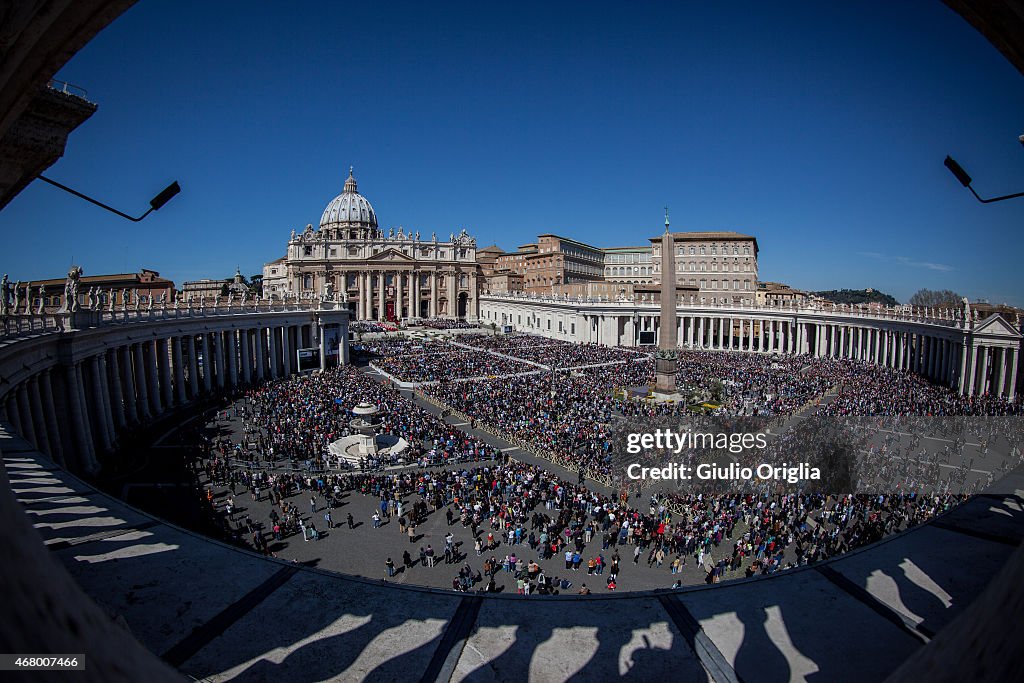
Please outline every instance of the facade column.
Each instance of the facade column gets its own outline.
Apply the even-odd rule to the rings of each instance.
[[[255,352],[255,372],[254,376],[256,381],[260,382],[264,381],[266,374],[264,344],[264,331],[262,327],[257,326],[253,332],[253,337]]]
[[[1018,371],[1018,348],[1014,347],[1011,351],[1010,365],[1009,370],[1009,378],[1008,397],[1011,401],[1016,402],[1016,382]]]
[[[447,317],[455,319],[458,313],[458,290],[456,286],[456,280],[454,271],[449,271],[446,275],[446,283],[448,302],[448,306]]]
[[[173,395],[171,381],[170,362],[168,344],[167,338],[161,338],[156,341],[157,361],[157,366],[159,371],[160,377],[161,394],[163,409],[166,410],[173,404]]]
[[[47,368],[42,374],[41,385],[41,398],[43,410],[51,447],[51,455],[56,462],[63,467],[67,467],[63,446],[63,432],[57,420],[57,413],[53,393],[53,380],[51,368]]]
[[[102,399],[102,405],[105,431],[108,433],[112,449],[116,445],[117,439],[117,432],[114,420],[110,384],[105,356],[105,352],[96,355],[95,368],[98,382],[100,386],[100,392]]]
[[[410,281],[409,286],[410,291],[409,298],[409,318],[419,318],[419,271],[415,269],[409,272]]]
[[[188,356],[189,384],[192,399],[196,400],[200,393],[200,380],[198,372],[197,351],[196,341],[194,335],[189,335],[181,339],[186,346]]]
[[[395,280],[395,290],[396,294],[395,309],[395,314],[396,320],[400,321],[404,318],[402,308],[403,310],[403,299],[404,291],[403,283],[404,271],[400,270],[395,272],[394,276]]]
[[[252,336],[249,329],[244,328],[239,330],[240,356],[243,383],[247,385],[252,384],[253,375],[250,348],[251,350]]]
[[[203,389],[205,393],[209,394],[212,390],[213,383],[212,379],[213,365],[213,359],[211,351],[211,338],[209,332],[203,332],[201,339],[201,343],[203,362],[203,368],[202,372],[203,378]]]
[[[988,393],[989,387],[988,374],[990,366],[990,358],[991,348],[982,346],[981,349],[981,364],[978,390],[978,394],[981,395]]]
[[[39,380],[41,372],[28,378],[28,401],[33,423],[33,429],[37,438],[37,449],[48,455],[52,455],[51,436],[48,430],[40,394]]]
[[[725,346],[725,318],[721,317],[717,317],[716,322],[718,326],[718,350],[724,350]]]
[[[236,330],[231,329],[224,332],[223,334],[226,338],[225,351],[227,358],[228,379],[230,380],[230,387],[235,389],[238,385],[238,356],[237,349]]]
[[[137,410],[141,420],[146,421],[152,417],[151,410],[151,405],[148,393],[149,389],[148,384],[149,374],[146,367],[143,343],[138,343],[133,345],[134,360],[134,373],[137,390]]]
[[[82,389],[82,376],[81,361],[76,361],[66,366],[65,372],[66,398],[74,432],[73,442],[77,445],[76,457],[83,470],[89,473],[95,473],[98,468],[92,435],[87,422],[84,395]]]
[[[147,341],[142,344],[142,350],[147,378],[147,384],[150,403],[150,412],[153,417],[159,416],[162,411],[162,407],[160,403],[160,387],[157,368],[158,360],[155,345],[153,341]]]
[[[998,364],[995,372],[997,379],[994,393],[998,398],[1002,398],[1004,394],[1004,389],[1006,362],[1006,348],[999,348],[993,351],[998,353]]]
[[[23,382],[16,387],[14,391],[18,411],[20,434],[27,441],[36,449],[40,450],[39,443],[35,431],[33,417],[29,403],[27,383]]]
[[[132,345],[126,345],[117,350],[120,355],[119,374],[121,380],[124,405],[127,418],[131,424],[139,423],[139,416],[138,409],[139,401],[134,380]]]
[[[975,392],[976,380],[977,348],[972,343],[968,348],[967,390],[967,396],[973,396]]]
[[[111,391],[111,400],[112,404],[115,429],[119,431],[124,429],[127,425],[126,408],[123,392],[123,383],[121,378],[120,359],[119,360],[120,349],[112,349],[109,354],[109,361],[106,373]]]
[[[89,370],[91,389],[91,397],[93,404],[93,420],[96,427],[95,433],[99,436],[99,442],[103,451],[108,452],[112,450],[114,441],[112,423],[109,407],[109,399],[105,396],[103,372],[100,363],[100,355],[95,355],[89,358]]]
[[[273,326],[267,329],[269,343],[270,361],[271,377],[275,379],[282,376],[280,362],[279,343],[280,345],[280,328]]]
[[[382,271],[377,273],[378,285],[377,289],[378,297],[378,302],[377,306],[378,310],[377,320],[381,322],[385,321],[387,294],[387,290],[386,273]]]
[[[171,346],[173,370],[174,376],[175,401],[178,406],[185,404],[187,399],[184,372],[182,346],[182,337],[175,336],[170,339]]]

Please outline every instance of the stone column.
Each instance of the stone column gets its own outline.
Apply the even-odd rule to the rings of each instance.
[[[269,350],[270,377],[275,379],[281,376],[279,357],[279,328],[272,326],[266,330],[268,340]]]
[[[418,298],[419,288],[419,271],[415,269],[409,272],[410,283],[409,284],[409,318],[419,318]]]
[[[992,349],[989,347],[981,347],[981,359],[980,378],[978,390],[979,395],[983,395],[989,392],[989,381],[988,374],[990,366],[990,356]]]
[[[16,386],[14,391],[18,413],[18,425],[20,429],[20,435],[36,449],[40,449],[35,431],[33,418],[29,402],[27,384],[24,382]]]
[[[112,349],[109,354],[106,373],[111,391],[111,399],[115,429],[119,431],[123,430],[127,425],[127,421],[125,411],[125,403],[122,390],[123,384],[121,377],[119,353],[121,349]]]
[[[382,271],[378,273],[378,321],[382,322],[385,321],[386,315],[387,289],[387,284],[386,273]]]
[[[327,370],[326,363],[326,349],[324,327],[322,323],[320,323],[317,328],[318,334],[318,342],[320,362],[320,370],[323,371]]]
[[[191,396],[193,400],[197,399],[200,393],[200,380],[198,372],[197,352],[196,341],[194,335],[189,335],[183,338],[183,342],[186,346],[188,357],[189,379],[189,385]]]
[[[50,443],[52,450],[50,454],[54,459],[56,463],[63,467],[67,467],[63,446],[63,432],[60,425],[65,423],[58,423],[56,406],[53,395],[53,381],[51,368],[48,368],[42,372],[40,385],[42,405]]]
[[[224,355],[224,332],[218,331],[212,334],[210,339],[213,343],[213,348],[209,349],[214,353],[210,363],[213,381],[218,389],[223,389],[226,379],[224,369],[225,362]]]
[[[998,352],[998,364],[995,369],[997,379],[994,393],[998,398],[1002,398],[1004,394],[1004,389],[1006,362],[1006,349],[1002,348],[994,349],[994,354]]]
[[[242,371],[242,380],[244,384],[248,385],[252,383],[253,375],[250,347],[252,342],[249,328],[239,330],[240,354],[240,359]]]
[[[403,306],[403,299],[404,291],[403,283],[404,271],[400,270],[394,273],[395,283],[395,314],[396,320],[401,321],[403,318],[403,314],[402,310]]]
[[[257,326],[254,331],[255,359],[256,359],[255,378],[259,382],[263,382],[266,377],[265,339],[264,328]]]
[[[227,358],[227,362],[228,378],[230,382],[230,386],[234,388],[238,386],[238,356],[237,349],[236,330],[228,330],[223,333],[226,338],[225,351]]]
[[[967,373],[966,377],[967,391],[967,396],[973,396],[975,392],[976,382],[977,348],[972,343],[968,348]]]
[[[448,304],[447,317],[453,319],[457,318],[458,310],[458,289],[456,286],[456,280],[454,271],[449,270],[446,274],[446,288],[448,300]]]
[[[32,417],[33,429],[37,438],[37,448],[48,455],[52,456],[53,448],[51,444],[51,439],[41,398],[39,384],[41,373],[37,373],[28,379],[28,402]]]
[[[201,345],[203,361],[203,368],[202,372],[203,378],[203,391],[208,394],[212,391],[213,381],[213,357],[211,351],[211,334],[208,332],[203,332],[201,339]]]
[[[98,406],[103,424],[103,430],[106,434],[110,450],[116,444],[116,430],[113,418],[113,413],[111,399],[111,394],[107,377],[107,370],[104,354],[102,353],[95,356],[93,361],[94,381],[98,386],[100,401]]]
[[[433,318],[439,317],[439,294],[438,290],[440,281],[439,273],[435,271],[430,274],[430,286],[431,290],[430,295],[430,317]]]
[[[469,294],[467,302],[467,319],[476,320],[479,318],[478,288],[477,274],[475,269],[469,273]]]
[[[167,410],[173,403],[173,394],[171,380],[168,340],[165,338],[161,338],[156,341],[157,365],[160,376],[161,397],[163,408]]]
[[[162,408],[160,398],[160,386],[158,376],[158,359],[154,342],[148,341],[142,344],[143,355],[147,377],[147,386],[149,390],[150,410],[153,417],[157,417],[162,412]]]
[[[134,373],[137,390],[138,407],[137,410],[141,420],[144,421],[148,420],[152,417],[148,383],[149,375],[146,365],[143,343],[137,343],[133,345],[134,361]]]
[[[133,365],[132,360],[133,354],[131,345],[124,345],[117,350],[120,355],[119,374],[121,381],[124,404],[127,420],[132,424],[139,423],[139,416],[138,409],[139,401],[135,387]]]
[[[74,443],[77,447],[76,457],[78,463],[86,473],[95,473],[98,469],[92,434],[89,428],[83,390],[81,361],[76,361],[67,365],[65,370],[66,396],[74,434]]]
[[[1008,397],[1011,401],[1016,402],[1016,382],[1018,371],[1018,348],[1014,347],[1011,351],[1009,374],[1009,378]]]
[[[187,400],[184,370],[184,365],[182,349],[182,337],[175,336],[170,339],[174,380],[175,402],[179,406],[185,404]]]

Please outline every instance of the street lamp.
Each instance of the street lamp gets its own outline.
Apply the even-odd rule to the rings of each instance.
[[[1024,196],[1024,192],[1017,193],[993,198],[985,199],[978,195],[976,191],[971,187],[972,179],[968,173],[951,157],[947,155],[943,163],[962,185],[971,191],[978,201],[982,203],[991,203]],[[1021,136],[1021,140],[1024,145],[1024,136]]]
[[[38,175],[39,179],[54,186],[133,222],[138,222],[142,220],[153,211],[159,209],[180,192],[180,187],[177,181],[173,182],[158,194],[150,200],[150,208],[140,216],[134,217],[128,215],[69,187],[41,175]]]

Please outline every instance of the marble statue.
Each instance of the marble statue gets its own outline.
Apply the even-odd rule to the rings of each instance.
[[[122,304],[121,311],[127,311],[131,293],[127,287],[122,290]]]
[[[436,232],[432,232],[432,236],[431,238],[433,242],[436,242],[437,240]]]
[[[418,241],[420,240],[420,231],[417,230],[415,233],[415,240]]]
[[[132,289],[132,297],[134,304],[134,309],[137,313],[140,309],[140,298],[137,289]]]
[[[113,313],[115,309],[116,292],[114,288],[110,288],[108,292],[108,311]]]
[[[43,314],[46,300],[46,287],[43,283],[39,287],[39,302],[36,313]]]
[[[64,293],[65,297],[65,309],[71,312],[75,312],[79,310],[79,301],[78,301],[80,282],[80,278],[83,273],[83,269],[79,266],[72,266],[69,270],[66,280]]]
[[[0,315],[5,316],[8,314],[9,298],[10,287],[9,282],[8,275],[4,273],[2,280],[0,280]]]
[[[154,297],[152,293],[151,291],[147,297],[147,311],[152,311],[154,302]]]
[[[332,280],[328,279],[325,283],[323,292],[322,301],[334,301],[335,299],[334,284]]]

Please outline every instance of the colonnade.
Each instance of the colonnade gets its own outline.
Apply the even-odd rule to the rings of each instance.
[[[57,360],[32,372],[24,371],[0,395],[0,419],[5,419],[31,444],[70,470],[91,473],[98,469],[99,456],[116,448],[119,435],[127,428],[147,423],[172,410],[206,398],[298,372],[297,349],[320,347],[323,364],[325,321],[306,314],[304,322],[296,322],[296,316],[278,316],[248,315],[249,321],[219,325],[200,319],[173,325],[126,325],[42,336],[13,343],[31,357],[34,347],[49,345],[44,356]],[[340,360],[347,363],[347,320],[342,314]],[[16,362],[13,353],[1,360]],[[336,317],[325,324],[338,324]]]
[[[677,312],[677,340],[680,348],[763,353],[805,354],[817,357],[844,358],[911,372],[951,387],[968,396],[986,394],[999,397],[1016,397],[1020,362],[1021,331],[998,316],[979,321],[911,321],[815,311],[785,313],[768,309],[707,309],[682,306]],[[632,305],[605,305],[583,302],[527,301],[485,297],[482,301],[483,319],[524,331],[575,341],[616,346],[636,346],[643,332],[653,332],[656,341],[660,331],[660,314],[651,307],[646,309]]]
[[[318,277],[331,280],[334,287],[345,292],[350,302],[354,302],[354,316],[360,320],[400,320],[410,318],[460,317],[474,320],[478,317],[477,288],[477,274],[474,268],[463,273],[455,269],[436,269],[411,266],[349,271],[323,271]]]

